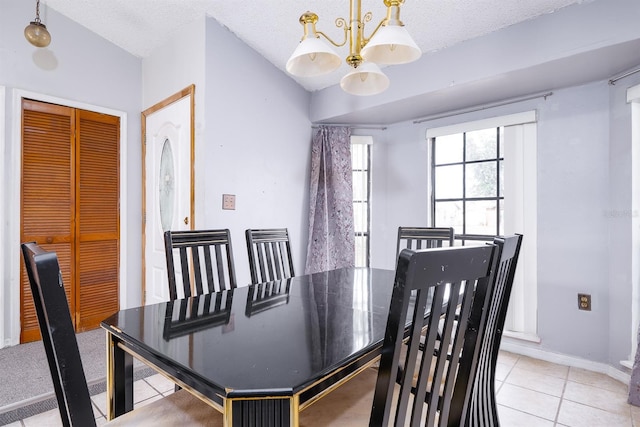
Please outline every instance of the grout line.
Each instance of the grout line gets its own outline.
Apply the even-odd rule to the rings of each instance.
[[[569,374],[571,367],[568,368],[564,379],[564,383],[563,385],[559,403],[558,406],[554,420],[554,426],[558,426],[558,420],[560,411],[564,402],[564,394],[567,386],[569,375]]]

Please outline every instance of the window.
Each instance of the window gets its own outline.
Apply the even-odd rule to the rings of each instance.
[[[505,325],[505,335],[531,341],[540,342],[537,333],[537,149],[536,111],[515,114],[427,130],[427,140],[431,142],[430,194],[432,203],[430,223],[436,226],[453,226],[457,237],[456,244],[480,244],[496,235],[519,233],[524,235]]]
[[[504,161],[502,151],[503,127],[485,129],[459,133],[432,138],[432,209],[433,227],[454,227],[456,233],[464,236],[462,243],[466,240],[487,240],[496,235],[504,234]]]
[[[371,137],[355,136],[351,136],[351,143],[352,170],[353,184],[353,204],[354,220],[355,242],[355,267],[368,267],[370,259],[370,202],[371,184],[370,167]]]

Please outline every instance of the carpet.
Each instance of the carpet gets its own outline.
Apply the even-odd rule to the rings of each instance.
[[[47,360],[42,341],[38,341],[0,349],[0,426],[57,407],[54,391]],[[85,373],[91,396],[105,391],[106,361],[106,332],[101,328],[77,334],[78,345]],[[156,373],[150,368],[146,368],[134,359],[135,380]]]

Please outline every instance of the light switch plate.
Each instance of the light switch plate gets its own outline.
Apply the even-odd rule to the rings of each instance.
[[[235,195],[231,194],[223,194],[222,207],[222,209],[227,210],[235,210]]]

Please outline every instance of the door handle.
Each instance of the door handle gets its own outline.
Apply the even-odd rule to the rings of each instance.
[[[187,225],[189,224],[189,219],[190,218],[186,217],[184,219],[184,224]]]

